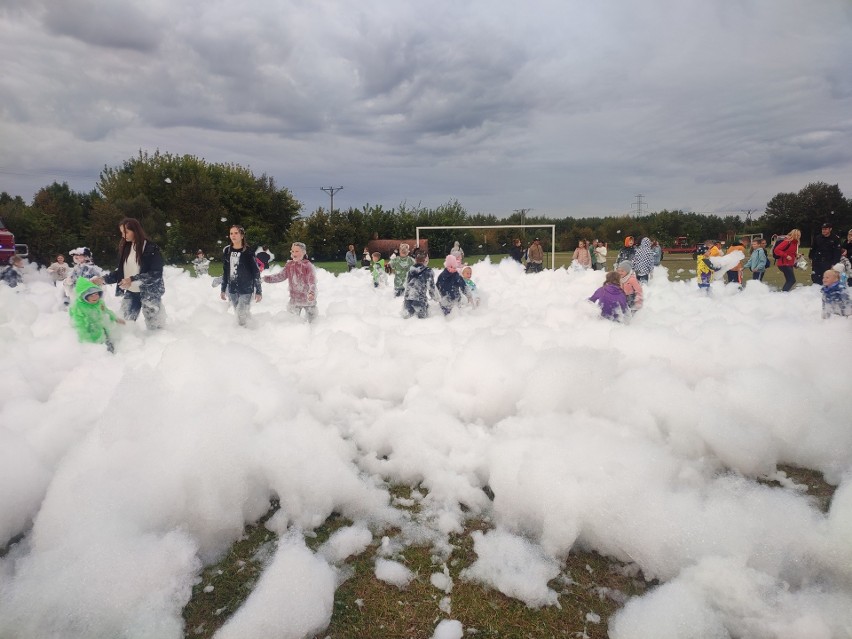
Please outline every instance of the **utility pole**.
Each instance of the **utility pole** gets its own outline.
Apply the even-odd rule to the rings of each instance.
[[[638,194],[634,197],[636,197],[636,201],[633,206],[633,209],[635,209],[635,214],[640,217],[643,213],[643,209],[646,210],[648,206],[642,202],[642,201],[645,196],[642,194]]]
[[[321,187],[322,191],[329,193],[330,197],[330,207],[329,214],[333,213],[334,208],[333,207],[334,194],[344,188],[342,186],[336,187],[331,186],[329,187]]]
[[[514,209],[514,212],[519,214],[521,222],[521,226],[525,224],[525,217],[526,213],[532,210],[534,210],[530,208],[523,208],[519,209]]]

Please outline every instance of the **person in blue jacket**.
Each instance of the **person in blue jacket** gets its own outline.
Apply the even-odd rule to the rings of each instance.
[[[463,278],[457,269],[458,263],[454,255],[448,255],[445,260],[444,264],[445,268],[438,276],[436,285],[439,297],[439,303],[445,316],[452,312],[452,309],[460,304],[463,295],[472,303],[472,297],[467,287]]]

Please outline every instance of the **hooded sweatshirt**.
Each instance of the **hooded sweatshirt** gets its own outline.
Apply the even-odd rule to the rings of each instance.
[[[653,270],[655,263],[655,254],[650,239],[646,237],[641,240],[639,248],[635,252],[632,259],[633,269],[638,276],[642,276],[649,275]]]
[[[606,284],[596,290],[589,300],[600,304],[601,310],[601,314],[604,318],[618,321],[628,313],[628,307],[627,298],[621,287],[615,284]]]
[[[415,264],[408,272],[404,296],[405,300],[419,303],[424,305],[428,304],[429,298],[436,299],[437,295],[434,277],[433,270],[425,264]]]
[[[107,308],[102,298],[93,304],[86,301],[85,296],[98,292],[102,294],[102,289],[83,276],[76,280],[74,301],[69,308],[69,314],[73,325],[76,329],[81,342],[98,343],[104,343],[108,337],[108,325],[116,320],[116,315]]]

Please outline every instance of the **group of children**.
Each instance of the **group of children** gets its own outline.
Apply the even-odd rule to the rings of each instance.
[[[394,291],[395,297],[403,297],[403,316],[407,318],[414,316],[421,318],[428,317],[429,299],[437,301],[445,316],[465,300],[473,306],[479,305],[479,296],[472,278],[471,266],[463,264],[463,253],[456,249],[444,260],[444,269],[435,280],[433,269],[428,266],[428,256],[425,250],[417,250],[411,257],[409,244],[402,243],[399,248],[399,255],[394,254],[389,260],[388,264],[393,275]],[[372,253],[371,271],[374,287],[378,288],[385,283],[385,264],[379,252]]]
[[[617,264],[616,269],[607,275],[603,286],[596,290],[589,300],[600,305],[602,317],[616,321],[624,321],[631,317],[642,305],[642,291],[639,280],[632,268],[633,262],[625,259]],[[851,268],[845,255],[841,259],[841,263],[823,273],[822,280],[822,317],[827,318],[833,315],[852,316],[852,302],[844,275]],[[734,241],[725,254],[730,255],[738,251],[742,253],[742,257],[726,271],[727,281],[742,286],[742,272],[745,267],[752,271],[754,280],[763,280],[767,268],[771,265],[767,250],[767,242],[761,238],[753,238],[751,242],[752,253],[744,266],[745,248],[741,240]],[[722,257],[721,242],[709,239],[696,248],[696,276],[699,289],[709,291],[712,275],[723,267],[713,263],[712,259]],[[779,268],[791,270],[797,258],[798,238],[793,234],[779,240],[780,247],[775,254]],[[786,284],[782,290],[790,290],[789,274],[785,273]]]
[[[289,261],[279,273],[261,277],[253,255],[242,261],[240,252],[249,253],[243,229],[234,226],[231,230],[231,245],[223,251],[222,298],[231,300],[241,324],[245,324],[252,295],[258,303],[261,299],[260,282],[277,283],[288,279],[290,292],[288,311],[298,316],[304,311],[309,323],[317,317],[317,288],[314,266],[306,257],[306,246],[300,242],[293,243]],[[470,266],[462,263],[462,258],[454,252],[445,258],[442,271],[436,278],[425,250],[417,250],[412,257],[409,244],[400,244],[398,255],[394,254],[387,263],[393,276],[394,296],[403,298],[402,317],[428,317],[430,300],[436,301],[445,316],[465,302],[475,307],[480,299]],[[69,252],[74,266],[67,264],[62,254],[47,268],[55,282],[62,285],[71,320],[81,341],[106,344],[109,351],[114,351],[109,328],[114,324],[125,324],[103,303],[103,290],[91,280],[103,274],[103,270],[93,263],[91,251],[83,246]],[[614,270],[606,274],[604,284],[588,299],[600,305],[602,317],[615,321],[626,321],[643,307],[643,290],[632,261],[625,259],[617,263]],[[846,285],[839,270],[829,269],[823,274],[822,301],[824,318],[834,315],[852,316],[852,305]],[[697,250],[697,278],[700,289],[709,288],[712,274],[719,269],[710,259],[723,255],[717,242],[708,239]],[[753,279],[761,280],[770,264],[765,240],[753,239],[751,256],[744,266],[752,271]],[[372,253],[371,271],[374,286],[379,288],[385,282],[385,265],[379,253]],[[1,278],[12,287],[21,281],[22,259],[14,259]],[[194,263],[198,274],[206,273],[209,261],[200,251]],[[741,243],[735,242],[728,251],[744,250]],[[741,281],[741,265],[736,280],[729,276],[730,281]]]

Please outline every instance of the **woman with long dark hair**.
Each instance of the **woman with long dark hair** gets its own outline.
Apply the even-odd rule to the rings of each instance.
[[[255,302],[260,302],[262,298],[260,271],[253,250],[247,245],[245,231],[242,226],[234,225],[229,228],[230,245],[224,248],[222,257],[223,275],[221,283],[221,299],[230,301],[235,310],[237,321],[241,326],[245,326],[250,316],[250,307],[253,294]]]
[[[118,225],[122,237],[118,247],[118,265],[116,269],[102,277],[91,280],[98,284],[117,284],[116,295],[122,297],[121,312],[125,320],[135,321],[141,310],[148,330],[160,329],[165,324],[165,310],[162,303],[162,297],[165,291],[163,279],[163,259],[159,247],[148,239],[139,221],[134,218],[123,218]]]

